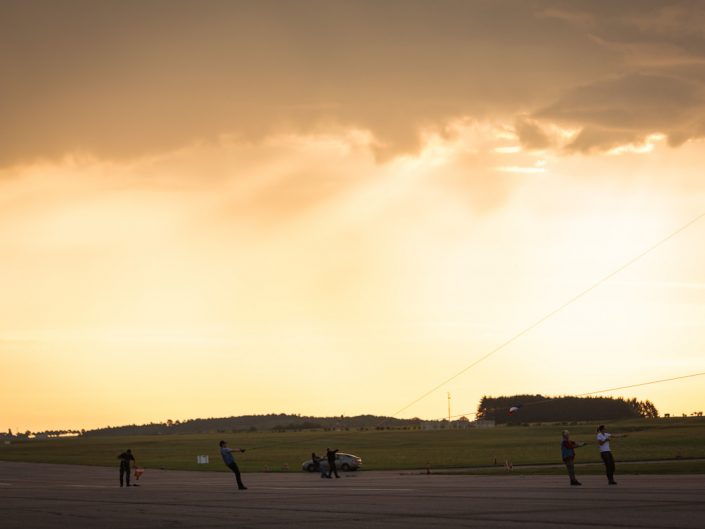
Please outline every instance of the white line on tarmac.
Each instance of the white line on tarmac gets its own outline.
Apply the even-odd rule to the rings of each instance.
[[[9,483],[8,483],[0,482],[0,486],[13,486]]]
[[[251,487],[255,490],[282,490],[293,491],[302,490],[333,491],[337,492],[346,491],[346,492],[353,491],[382,491],[405,492],[414,492],[416,489],[402,488],[363,488],[359,487],[345,488],[319,487]]]
[[[339,492],[343,491],[350,492],[358,491],[363,492],[413,492],[417,489],[405,488],[372,488],[362,487],[338,488],[324,486],[320,487],[269,487],[251,486],[250,490],[275,490],[298,491],[334,491]],[[116,485],[96,485],[74,484],[65,484],[64,487],[79,488],[105,488],[109,489],[116,488],[120,488]],[[183,483],[167,484],[168,488],[181,488]],[[0,483],[0,485],[5,485],[10,486],[10,484]]]
[[[82,488],[120,488],[116,485],[112,486],[104,485],[91,485],[71,484],[66,484],[65,487]]]

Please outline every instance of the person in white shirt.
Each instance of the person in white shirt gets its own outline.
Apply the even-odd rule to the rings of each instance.
[[[624,437],[624,435],[611,434],[605,431],[605,425],[600,425],[597,430],[597,439],[601,457],[605,465],[609,485],[615,485],[618,483],[614,480],[615,466],[615,462],[610,449],[610,439],[620,437]]]

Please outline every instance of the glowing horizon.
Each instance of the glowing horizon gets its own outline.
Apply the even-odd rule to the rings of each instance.
[[[675,2],[646,9],[627,2],[607,13],[588,3],[558,9],[550,2],[477,6],[452,3],[427,25],[429,4],[422,2],[401,21],[393,5],[311,2],[311,16],[234,3],[201,9],[187,2],[158,18],[135,17],[136,6],[116,4],[113,20],[88,4],[27,9],[22,2],[1,7],[0,40],[13,52],[0,59],[10,72],[0,153],[0,367],[2,371],[0,431],[62,429],[264,413],[323,415],[392,414],[702,213],[704,206],[705,41],[694,21],[705,20],[705,11]],[[451,391],[456,412],[474,412],[480,397],[525,393],[576,394],[705,371],[705,222],[700,220],[516,341],[404,412],[403,417],[443,418]],[[622,396],[652,401],[663,415],[703,411],[705,389],[698,378],[635,388]],[[53,20],[86,29],[74,41]],[[200,22],[179,38],[181,18]],[[327,24],[341,31],[325,35],[308,31]],[[53,53],[66,58],[61,72],[52,65]],[[46,35],[36,35],[36,22],[45,23]],[[458,71],[457,64],[473,64],[472,72]]]

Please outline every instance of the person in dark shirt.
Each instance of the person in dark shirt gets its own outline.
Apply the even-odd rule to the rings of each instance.
[[[312,464],[313,466],[313,470],[316,472],[321,472],[321,477],[325,477],[321,471],[321,458],[314,452],[312,452],[311,457]]]
[[[130,486],[130,478],[131,462],[136,464],[135,459],[130,449],[127,450],[116,457],[120,460],[120,487],[123,487],[123,476],[124,476],[127,488]]]
[[[336,478],[340,477],[337,472],[335,461],[336,461],[336,454],[339,450],[338,449],[332,450],[330,448],[326,448],[326,455],[329,467],[327,478],[332,478],[332,474],[334,473]]]
[[[241,478],[241,474],[238,466],[233,457],[232,452],[237,452],[244,453],[246,449],[239,448],[235,449],[231,449],[227,447],[227,443],[224,441],[220,441],[219,445],[221,455],[226,466],[232,470],[235,475],[239,491],[240,490],[246,490],[247,488],[243,483]]]

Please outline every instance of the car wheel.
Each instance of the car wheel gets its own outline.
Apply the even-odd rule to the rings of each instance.
[[[341,470],[345,471],[349,471],[350,470],[350,466],[346,463],[343,463],[341,466]]]
[[[314,472],[315,468],[313,464],[309,464],[308,466],[307,464],[306,470],[309,472]]]

